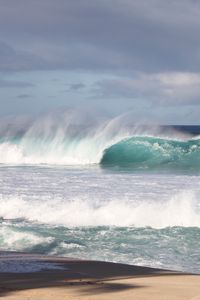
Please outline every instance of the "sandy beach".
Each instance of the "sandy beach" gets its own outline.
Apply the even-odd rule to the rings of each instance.
[[[0,256],[0,298],[18,300],[25,299],[29,300],[64,299],[86,299],[90,300],[95,299],[137,299],[143,299],[196,300],[200,299],[200,275],[188,274],[164,270],[113,263],[95,261],[71,259],[21,253],[7,252],[2,252]]]

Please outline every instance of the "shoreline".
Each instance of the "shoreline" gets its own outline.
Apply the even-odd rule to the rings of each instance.
[[[5,299],[21,300],[26,299],[32,300],[61,299],[109,299],[137,299],[152,299],[187,300],[191,299],[200,300],[200,275],[152,268],[100,261],[85,260],[69,258],[16,252],[0,251],[0,298]]]

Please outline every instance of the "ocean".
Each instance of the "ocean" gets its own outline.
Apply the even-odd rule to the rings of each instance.
[[[167,126],[133,125],[130,119],[125,122],[126,116],[105,120],[86,117],[80,117],[78,113],[66,112],[56,116],[48,115],[33,121],[2,121],[0,132],[0,250],[22,251],[79,258],[117,262],[198,273],[200,272],[200,137],[200,126]]]

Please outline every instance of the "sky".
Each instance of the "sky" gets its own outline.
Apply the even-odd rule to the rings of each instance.
[[[135,121],[153,121],[164,124],[200,124],[200,1],[193,0],[57,0],[0,0],[0,117],[41,113],[67,107],[88,108],[113,116],[131,112]]]

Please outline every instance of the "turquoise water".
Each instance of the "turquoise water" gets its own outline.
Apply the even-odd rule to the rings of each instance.
[[[189,172],[191,171],[200,172],[200,140],[196,138],[180,140],[150,136],[133,136],[121,139],[115,138],[113,142],[106,140],[99,143],[95,137],[73,138],[69,138],[61,137],[56,135],[56,137],[41,137],[35,138],[31,137],[19,138],[5,138],[0,140],[0,163],[22,165],[38,165],[42,164],[53,165],[91,165],[98,164],[105,168],[108,167],[119,167],[131,170],[139,170],[178,171]]]
[[[148,227],[144,228],[107,226],[91,227],[69,227],[51,226],[20,222],[19,220],[14,222],[8,221],[1,222],[1,227],[4,228],[4,237],[1,230],[0,241],[1,249],[8,250],[8,249],[24,251],[34,253],[52,254],[71,257],[118,262],[179,270],[199,273],[200,260],[199,255],[199,251],[200,229],[196,227],[169,227],[161,229],[156,229]],[[12,247],[6,240],[5,234],[9,237],[16,234],[18,237],[12,239]]]
[[[103,156],[100,163],[104,166],[115,166],[128,167],[134,169],[162,169],[195,170],[200,170],[200,140],[185,140],[187,141],[164,139],[165,138],[150,137],[140,136],[133,137],[124,139],[104,150]]]
[[[43,119],[16,131],[16,125],[10,130],[10,125],[0,140],[0,249],[24,251],[119,262],[200,273],[200,183],[199,179],[200,169],[200,139],[189,132],[175,131],[171,128],[156,128],[124,126],[119,118],[110,121],[104,124],[90,126],[86,124],[73,126],[64,118]]]
[[[11,250],[24,251],[103,260],[189,271],[198,273],[200,268],[200,257],[199,253],[200,245],[200,187],[198,175],[169,174],[128,172],[115,172],[95,166],[91,167],[81,166],[72,167],[50,166],[2,166],[0,168],[0,184],[1,188],[0,203],[0,249],[5,250]]]

